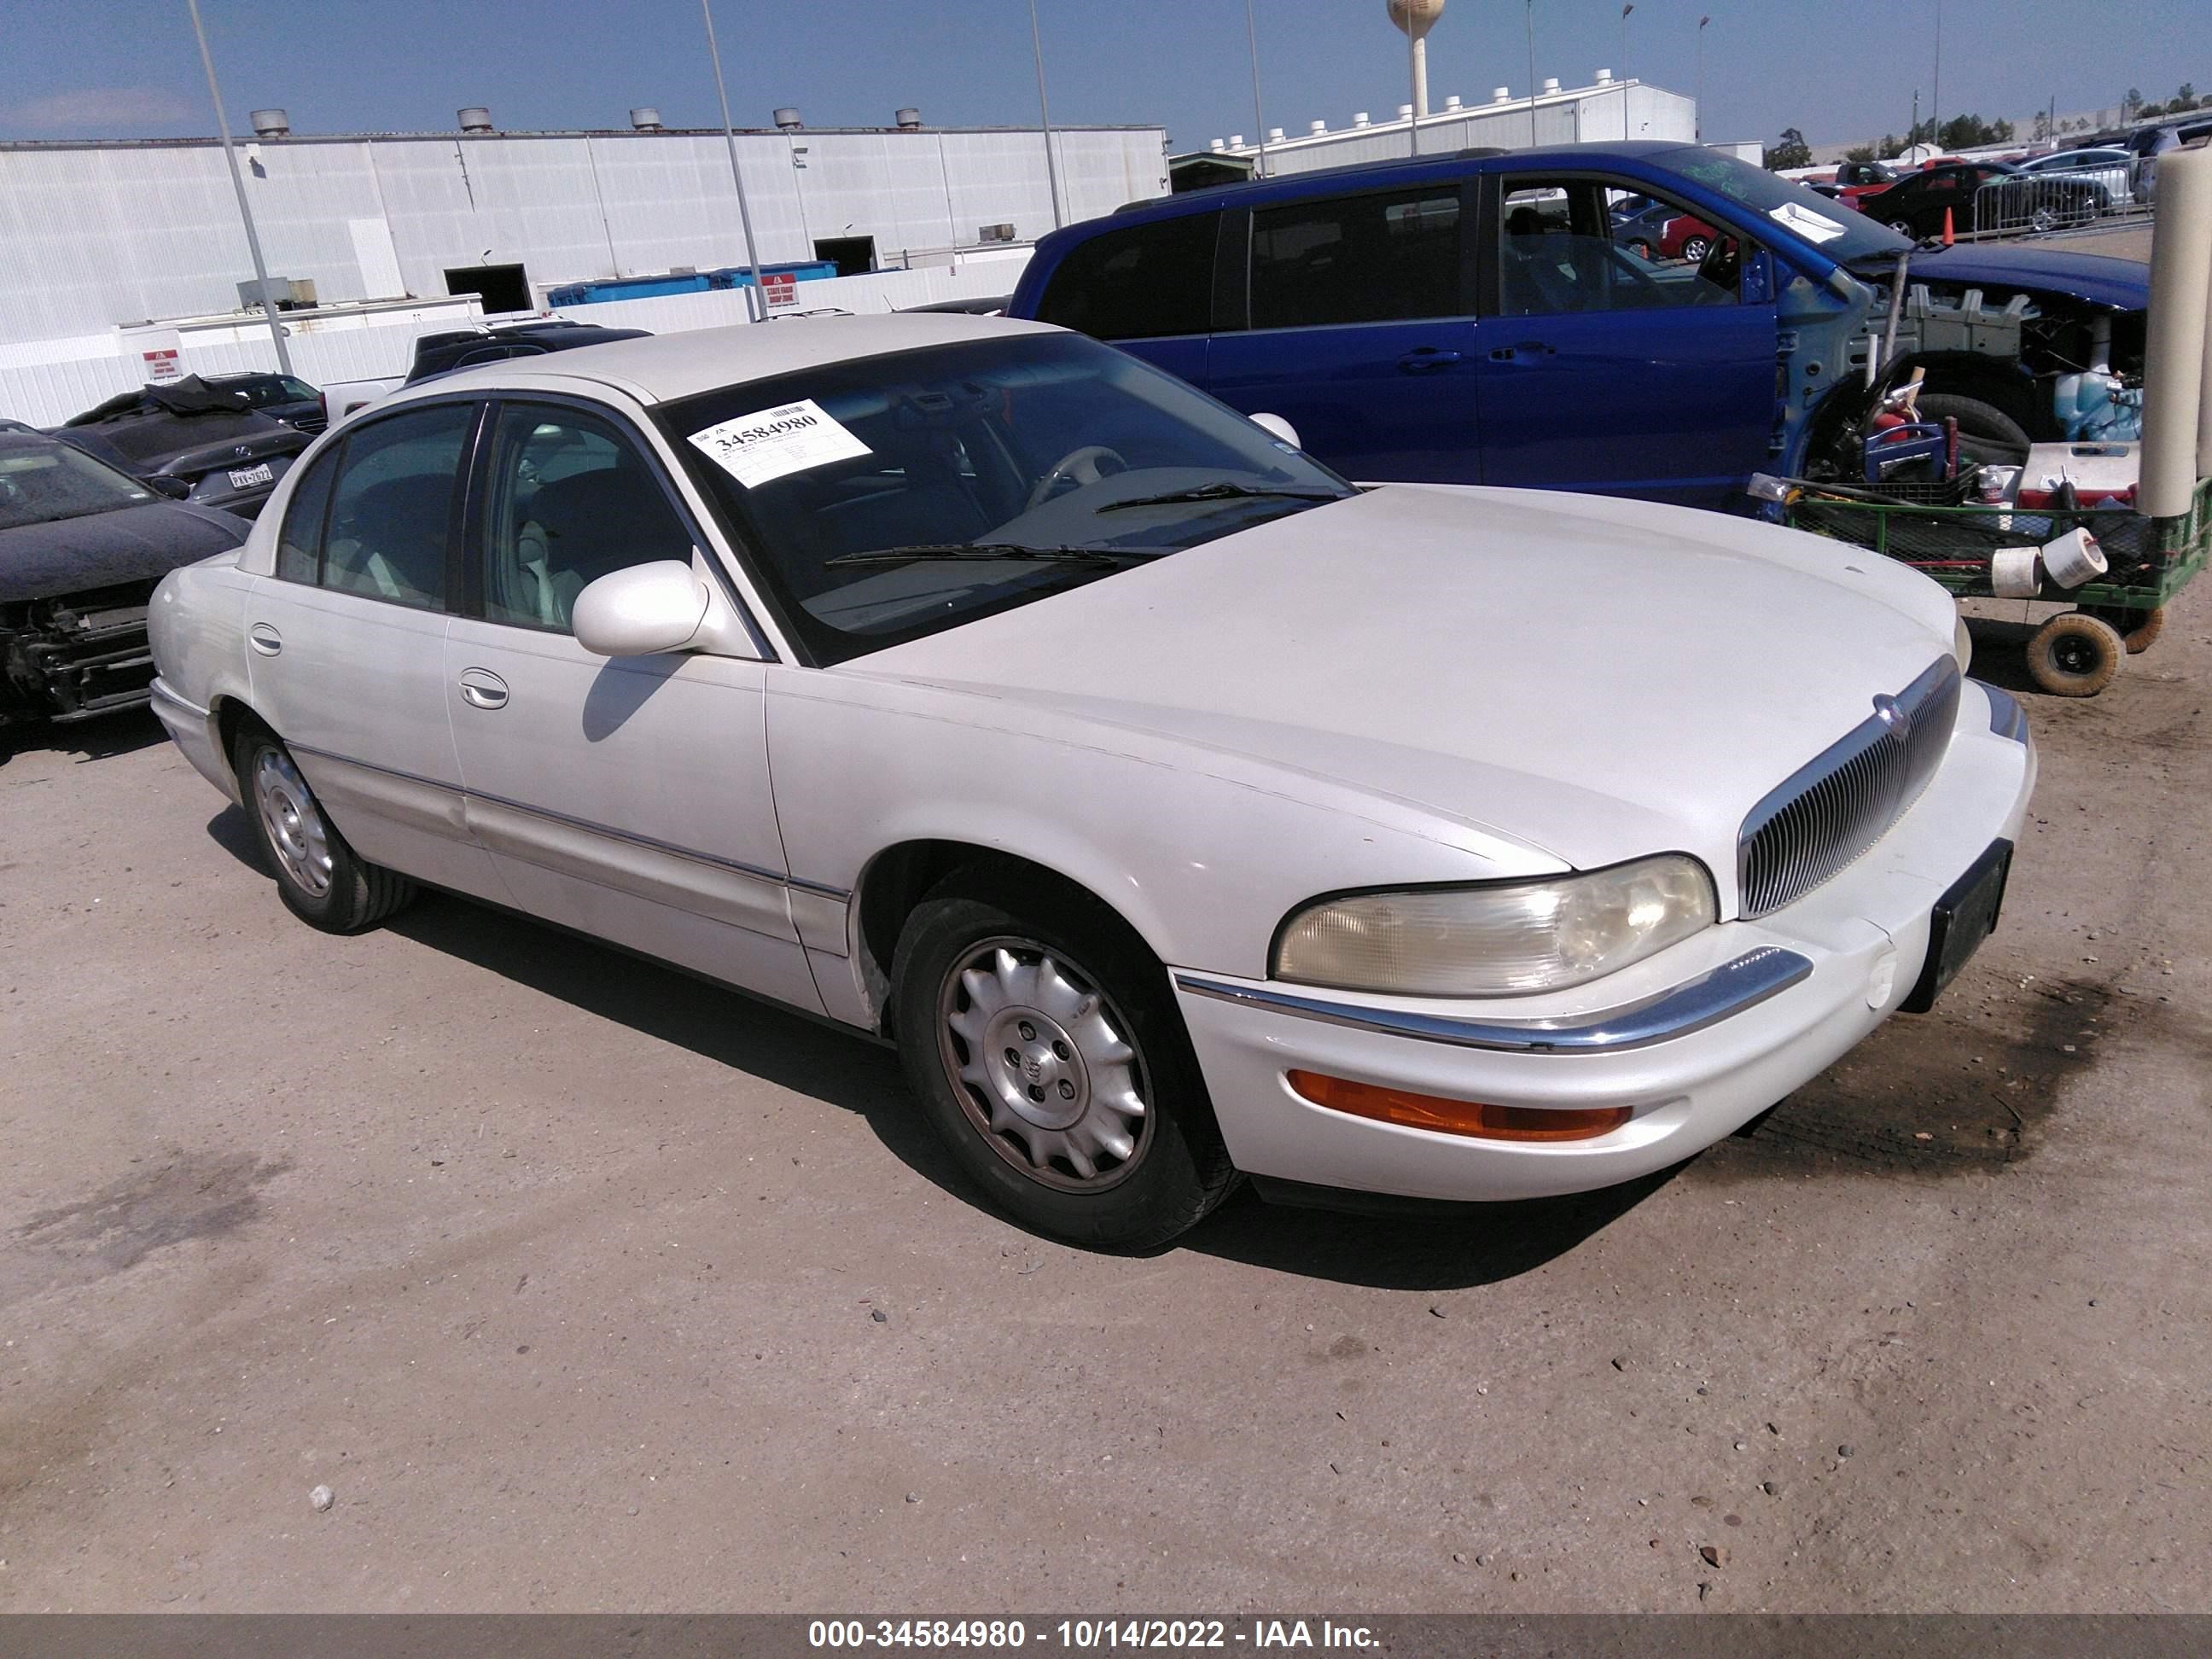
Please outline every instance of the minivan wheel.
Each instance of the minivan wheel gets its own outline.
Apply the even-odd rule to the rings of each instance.
[[[894,957],[894,1021],[904,1069],[935,1130],[967,1172],[1000,1207],[1036,1231],[1085,1246],[1132,1251],[1157,1247],[1196,1224],[1231,1190],[1235,1180],[1192,1048],[1158,962],[1111,913],[1041,884],[994,883],[952,876],[908,918]]]
[[[274,874],[283,902],[300,919],[321,930],[340,934],[358,932],[380,921],[410,901],[416,889],[407,878],[360,860],[325,816],[292,757],[279,740],[265,731],[250,728],[240,734],[234,761],[261,862]]]

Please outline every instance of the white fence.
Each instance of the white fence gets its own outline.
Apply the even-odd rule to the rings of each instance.
[[[88,356],[84,341],[23,344],[0,349],[0,416],[49,427],[145,381],[137,343],[118,333],[112,353]],[[797,309],[838,308],[857,313],[880,313],[942,301],[988,297],[1012,292],[1026,258],[994,257],[960,264],[800,283],[795,292]],[[404,375],[412,362],[414,341],[420,333],[455,326],[451,319],[403,319],[340,331],[294,331],[287,339],[295,374],[317,385]],[[748,321],[746,290],[733,289],[604,302],[563,308],[556,314],[580,321],[668,333]],[[200,374],[276,368],[274,344],[260,331],[235,341],[197,341],[186,331],[179,345],[185,372]]]

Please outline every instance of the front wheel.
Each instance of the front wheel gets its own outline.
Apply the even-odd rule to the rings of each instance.
[[[908,918],[894,958],[894,1018],[903,1068],[941,1139],[999,1206],[1037,1231],[1085,1246],[1138,1251],[1163,1244],[1200,1220],[1230,1190],[1236,1176],[1214,1121],[1202,1078],[1159,963],[1109,911],[1040,884],[951,877]]]
[[[410,901],[416,890],[409,878],[361,860],[329,821],[284,744],[265,731],[249,727],[237,739],[234,758],[254,841],[264,865],[274,874],[283,902],[298,918],[321,930],[341,934],[359,932],[380,921]]]

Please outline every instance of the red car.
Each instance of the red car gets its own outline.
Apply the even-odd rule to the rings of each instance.
[[[1662,258],[1685,259],[1693,264],[1701,264],[1711,249],[1718,234],[1712,226],[1693,216],[1681,216],[1667,220],[1662,228],[1659,252]]]

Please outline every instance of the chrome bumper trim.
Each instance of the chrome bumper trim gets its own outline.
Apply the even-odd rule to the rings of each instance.
[[[149,683],[149,695],[154,701],[163,702],[203,720],[210,717],[211,710],[194,705],[174,691],[158,675]]]
[[[2030,742],[2030,731],[2025,711],[2016,698],[2005,690],[1984,682],[1978,682],[1990,702],[1990,726],[1992,732],[2000,737],[2024,744]]]
[[[1180,972],[1174,978],[1179,990],[1231,1003],[1382,1034],[1480,1049],[1525,1053],[1601,1054],[1638,1048],[1690,1034],[1755,1006],[1809,977],[1814,964],[1801,954],[1775,946],[1761,946],[1695,979],[1647,998],[1596,1013],[1546,1020],[1486,1020],[1343,1003],[1293,993],[1235,984]]]

